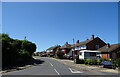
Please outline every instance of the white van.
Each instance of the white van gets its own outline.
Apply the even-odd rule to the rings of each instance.
[[[81,50],[79,53],[79,59],[87,59],[88,58],[93,59],[97,59],[101,57],[101,52],[100,51],[96,51],[86,50]]]

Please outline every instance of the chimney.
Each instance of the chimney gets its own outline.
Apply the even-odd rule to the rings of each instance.
[[[90,40],[88,38],[85,40]]]
[[[94,35],[92,35],[91,39],[94,40]]]
[[[68,42],[65,43],[68,44]]]
[[[109,48],[110,48],[110,44],[108,43],[105,45]]]
[[[79,42],[79,40],[77,40],[76,43],[77,45]]]

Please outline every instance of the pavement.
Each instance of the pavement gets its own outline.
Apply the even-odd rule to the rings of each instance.
[[[49,75],[53,76],[54,74],[54,76],[67,75],[71,76],[71,75],[75,76],[76,74],[76,76],[85,75],[118,75],[118,73],[109,71],[110,72],[102,71],[100,70],[104,70],[106,69],[102,69],[99,67],[91,67],[78,64],[74,64],[72,60],[62,60],[53,58],[41,57],[35,57],[33,58],[38,59],[44,62],[40,63],[42,64],[37,64],[31,67],[21,70],[14,71],[5,73],[3,73],[4,76],[3,77],[6,75],[13,75],[11,76],[16,75]]]

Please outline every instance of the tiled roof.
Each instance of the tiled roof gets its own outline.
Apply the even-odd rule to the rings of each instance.
[[[56,46],[54,46],[47,49],[48,50],[52,50],[58,47],[61,47],[58,45]]]
[[[75,44],[70,45],[73,46],[71,47],[78,46],[85,45],[94,40],[90,39],[89,40],[83,41],[79,43]],[[93,38],[96,39],[101,39],[99,37],[95,37],[97,38]]]
[[[60,49],[65,48],[71,48],[71,44],[66,44],[60,47],[62,48]]]
[[[109,46],[111,47],[107,47],[107,45],[102,47],[103,48],[99,48],[98,51],[105,52],[111,52],[118,48],[120,49],[120,43],[118,44],[113,44]]]
[[[75,45],[76,46],[85,45],[91,41],[93,41],[91,39],[89,40],[83,41]]]

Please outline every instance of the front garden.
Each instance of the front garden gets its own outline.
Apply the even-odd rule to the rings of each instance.
[[[100,66],[104,66],[106,68],[110,68],[115,69],[119,67],[120,67],[120,58],[116,59],[108,60],[110,59],[106,59],[100,58],[102,59],[76,59],[75,58],[74,63],[79,64],[92,65]]]

